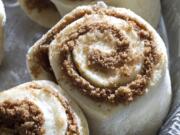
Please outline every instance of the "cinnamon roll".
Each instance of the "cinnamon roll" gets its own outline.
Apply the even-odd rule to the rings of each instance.
[[[98,1],[99,0],[19,0],[21,6],[32,19],[42,25],[48,27],[52,26],[56,21],[58,18],[57,10],[63,17],[65,15],[78,6],[82,5],[91,4],[92,4]],[[141,16],[149,22],[156,28],[159,22],[160,16],[160,12],[161,8],[160,4],[160,0],[132,0],[102,0],[105,2],[109,5],[113,6],[129,8],[130,9],[136,13]]]
[[[2,1],[0,0],[0,64],[1,64],[3,56],[4,44],[4,27],[6,19],[6,16],[4,6]]]
[[[51,82],[47,81],[36,81],[32,82],[29,82],[10,89],[6,91],[0,93],[0,134],[3,135],[16,135],[14,134],[21,135],[88,135],[88,128],[87,123],[84,116],[81,111],[75,103],[69,99],[65,98],[64,94],[58,86]],[[57,92],[60,91],[61,95]]]
[[[49,0],[18,0],[22,9],[23,9],[30,19],[32,19],[32,20],[40,25],[41,25],[48,28],[52,27],[60,18],[60,15],[53,3]]]
[[[28,66],[31,74],[34,79],[42,79],[42,78],[54,80],[77,101],[87,115],[92,135],[152,135],[156,133],[167,113],[171,102],[171,86],[168,67],[168,62],[166,49],[162,40],[155,30],[143,19],[131,11],[123,8],[108,7],[101,2],[96,5],[90,6],[82,6],[77,8],[63,18],[29,50],[27,57]]]

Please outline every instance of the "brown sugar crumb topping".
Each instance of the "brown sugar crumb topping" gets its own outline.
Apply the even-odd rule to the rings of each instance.
[[[66,113],[68,117],[68,127],[66,133],[66,135],[80,135],[78,126],[76,120],[75,115],[74,117],[73,111],[70,106],[68,102],[59,96],[60,95],[55,92],[48,90],[48,88],[43,88],[35,83],[28,86],[28,87],[32,89],[41,89],[46,92],[52,94],[53,94],[53,96],[57,97],[60,102],[64,108]]]
[[[70,107],[69,103],[67,101],[60,99],[60,98],[59,96],[59,100],[61,100],[61,102],[64,107],[66,111],[65,111],[68,117],[68,128],[66,134],[67,135],[80,135],[79,129],[77,123],[75,116],[73,115],[73,111]]]
[[[48,9],[46,8],[50,8],[56,10],[56,8],[50,0],[25,0],[25,5],[26,3],[27,8],[31,10],[36,9],[40,12],[43,10]]]
[[[111,52],[111,54],[104,54],[99,50],[94,50],[90,52],[88,52],[88,65],[90,66],[92,65],[99,66],[106,69],[114,69],[118,67],[118,68],[122,66],[126,63],[126,64],[131,62],[133,60],[129,57],[131,57],[129,53],[129,41],[125,38],[121,32],[114,27],[113,26],[109,26],[105,23],[102,23],[98,24],[94,24],[85,28],[86,26],[83,28],[80,29],[86,29],[89,30],[86,32],[92,31],[91,32],[95,31],[93,30],[97,30],[102,34],[107,35],[104,37],[103,38],[107,40],[104,42],[113,41],[115,42],[115,46],[112,46],[112,47],[114,51]],[[78,35],[78,33],[75,34]],[[80,31],[82,30],[78,30]]]
[[[26,100],[20,101],[17,100],[16,102],[6,101],[0,104],[0,130],[3,130],[1,131],[7,133],[11,133],[14,135],[42,135],[45,133],[43,127],[44,121],[42,112],[40,111],[38,107],[31,102]]]
[[[114,49],[117,51],[115,51],[110,54],[102,54],[99,50],[95,50],[89,53],[88,56],[88,64],[89,66],[93,65],[97,65],[97,66],[99,65],[104,68],[109,69],[115,69],[116,67],[120,67],[124,65],[125,63],[129,63],[131,60],[131,58],[128,58],[129,53],[128,50],[129,44],[127,40],[124,40],[117,43],[118,47]]]

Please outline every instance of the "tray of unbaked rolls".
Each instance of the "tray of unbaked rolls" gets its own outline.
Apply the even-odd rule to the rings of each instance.
[[[0,0],[0,91],[0,135],[180,135],[180,24],[180,0],[115,0],[65,0]]]

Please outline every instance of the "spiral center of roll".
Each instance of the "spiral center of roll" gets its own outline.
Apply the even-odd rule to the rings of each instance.
[[[129,82],[133,80],[137,74],[141,71],[141,67],[143,59],[144,42],[142,42],[137,34],[124,20],[117,19],[109,16],[104,17],[96,15],[90,16],[86,18],[86,24],[88,21],[88,26],[89,30],[79,35],[77,39],[75,39],[75,46],[73,49],[73,60],[78,70],[84,78],[85,78],[90,82],[97,86],[102,87],[117,87],[120,85],[124,85]],[[111,24],[106,20],[112,20]],[[92,23],[91,24],[91,20],[96,20],[97,20]],[[125,30],[129,29],[128,34]]]

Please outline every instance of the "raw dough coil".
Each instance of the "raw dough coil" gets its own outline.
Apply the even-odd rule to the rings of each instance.
[[[168,66],[167,54],[165,46],[162,40],[155,30],[145,21],[140,17],[131,11],[123,8],[109,7],[101,2],[96,5],[90,6],[82,6],[77,8],[67,15],[35,44],[29,51],[27,57],[28,66],[31,74],[34,79],[50,79],[55,81],[77,101],[87,115],[92,135],[97,135],[101,134],[106,135],[136,135],[152,135],[156,133],[167,113],[171,102],[171,87]]]
[[[0,133],[4,135],[12,135],[16,134],[23,135],[77,135],[88,135],[89,133],[87,123],[84,116],[79,108],[72,100],[65,98],[64,94],[60,88],[55,84],[51,82],[47,81],[32,81],[34,82],[29,82],[10,89],[6,91],[0,93]]]

